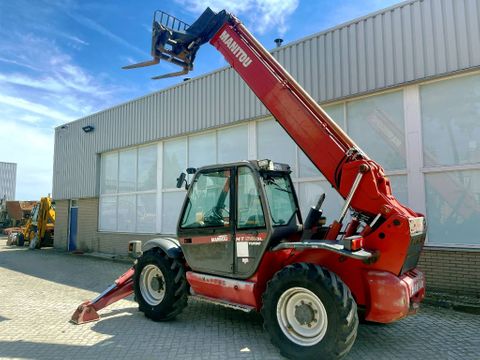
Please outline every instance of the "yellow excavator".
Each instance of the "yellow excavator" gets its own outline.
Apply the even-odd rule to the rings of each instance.
[[[36,204],[32,210],[31,215],[26,224],[22,229],[22,232],[18,234],[17,241],[17,246],[24,246],[27,241],[31,249],[44,247],[47,246],[53,246],[55,219],[55,206],[50,196],[46,197],[42,197],[40,201]]]

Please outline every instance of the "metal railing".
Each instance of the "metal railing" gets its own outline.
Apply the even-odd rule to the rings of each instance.
[[[154,12],[154,21],[155,21],[167,28],[176,31],[186,31],[190,26],[190,25],[177,18],[162,11],[158,10]]]

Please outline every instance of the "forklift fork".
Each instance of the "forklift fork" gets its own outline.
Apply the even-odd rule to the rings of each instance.
[[[191,26],[175,17],[162,11],[155,11],[153,19],[151,54],[154,59],[134,64],[124,66],[123,69],[130,69],[149,66],[158,64],[162,60],[169,62],[182,68],[182,70],[153,77],[154,80],[182,75],[186,74],[193,69],[193,65],[196,54],[201,45],[207,42],[223,23],[223,21],[228,14],[224,11],[216,14],[209,8],[191,25]]]

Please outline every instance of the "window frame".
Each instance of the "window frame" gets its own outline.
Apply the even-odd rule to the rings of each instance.
[[[425,190],[426,182],[425,178],[427,174],[442,173],[454,171],[476,170],[480,171],[480,163],[433,166],[426,166],[423,161],[422,120],[420,97],[420,88],[431,83],[447,81],[456,78],[480,74],[480,70],[476,70],[440,78],[409,84],[376,92],[329,102],[325,102],[321,104],[328,113],[328,106],[337,106],[336,111],[340,111],[338,107],[343,108],[343,118],[339,119],[342,127],[348,134],[347,103],[393,92],[402,91],[403,96],[406,156],[406,164],[404,169],[392,170],[385,170],[386,176],[404,176],[407,180],[408,206],[420,213],[427,214],[427,209]],[[117,189],[115,193],[105,194],[100,194],[98,199],[102,197],[146,193],[156,193],[156,233],[171,234],[173,230],[164,231],[163,217],[164,205],[163,195],[167,193],[179,192],[186,192],[182,189],[172,188],[163,188],[163,158],[164,154],[163,145],[169,140],[185,138],[186,145],[185,152],[185,164],[189,165],[190,137],[208,134],[215,134],[215,162],[218,163],[219,157],[219,138],[225,130],[238,127],[246,127],[241,133],[247,132],[247,142],[246,149],[248,153],[240,155],[249,159],[259,159],[258,138],[258,124],[263,121],[275,121],[270,114],[251,120],[241,121],[225,126],[163,140],[136,147],[157,145],[157,175],[156,186],[154,190],[118,193],[118,163],[119,159],[118,152],[125,149],[106,152],[99,155],[117,153]],[[324,177],[320,174],[312,176],[300,176],[300,149],[295,144],[294,151],[291,180],[299,195],[299,185],[311,182],[319,182],[328,186]],[[451,243],[435,242],[427,237],[426,247],[448,249],[480,249],[480,244],[462,245]],[[100,181],[99,192],[101,192],[103,173],[103,161],[100,161]],[[329,221],[339,214],[329,214]],[[110,230],[98,230],[107,233],[118,232]],[[137,167],[138,165],[138,150],[137,152]],[[265,215],[267,210],[262,208]],[[242,147],[242,153],[246,150]],[[262,202],[262,207],[266,206]],[[301,204],[300,208],[305,207]]]

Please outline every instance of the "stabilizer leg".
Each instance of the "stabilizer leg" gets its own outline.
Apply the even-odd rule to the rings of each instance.
[[[82,324],[87,322],[96,321],[100,318],[97,311],[106,307],[109,305],[126,297],[133,293],[133,281],[134,269],[133,267],[117,279],[114,283],[98,296],[94,299],[90,301],[86,301],[78,307],[72,316],[70,321],[76,324]]]

